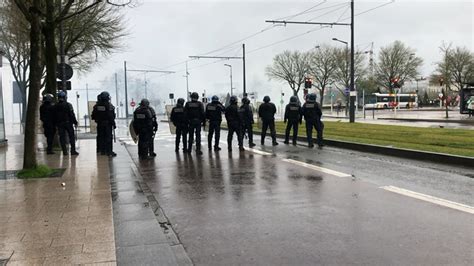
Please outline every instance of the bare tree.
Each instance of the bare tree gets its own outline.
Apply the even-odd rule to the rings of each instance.
[[[419,74],[419,67],[422,65],[423,61],[420,57],[415,57],[415,51],[409,47],[405,46],[401,41],[395,41],[395,42],[385,47],[381,48],[376,66],[375,73],[376,80],[378,81],[380,86],[386,88],[389,92],[393,92],[394,86],[391,79],[397,78],[399,79],[399,83],[402,84],[406,81],[415,79]]]
[[[41,89],[42,73],[42,54],[44,50],[44,58],[47,70],[47,92],[56,93],[56,56],[57,54],[55,30],[60,22],[76,17],[97,5],[101,4],[102,0],[86,1],[79,1],[89,3],[84,9],[70,11],[75,1],[73,0],[67,0],[62,9],[56,9],[55,1],[51,0],[7,0],[14,3],[28,23],[29,33],[29,46],[30,50],[29,61],[29,74],[28,103],[26,117],[24,149],[24,158],[23,169],[32,169],[37,167],[36,149],[37,145],[36,136],[36,113],[38,108],[39,94]],[[125,2],[121,4],[117,1],[113,5],[128,5],[129,3]],[[43,49],[42,36],[44,36],[44,47]]]
[[[273,59],[273,65],[266,67],[266,73],[270,80],[274,79],[283,82],[287,82],[290,87],[293,91],[293,95],[298,96],[301,86],[305,82],[305,77],[309,70],[308,56],[306,53],[302,53],[298,51],[289,51],[287,50],[282,53],[276,55]]]
[[[335,59],[335,70],[332,75],[333,80],[335,81],[336,87],[344,96],[344,92],[345,88],[350,88],[350,65],[351,61],[350,54],[348,48],[333,48],[333,56]],[[365,63],[365,57],[364,53],[360,52],[356,52],[354,55],[354,73],[356,81],[362,78],[367,73],[367,69]]]
[[[443,44],[440,48],[441,52],[443,52],[443,59],[439,62],[435,63],[437,67],[434,76],[438,76],[438,81],[442,78],[448,89],[452,91],[458,91],[462,88],[464,83],[474,81],[474,53],[465,47],[461,47],[451,48],[451,45]]]
[[[313,78],[313,83],[315,87],[319,90],[320,96],[320,102],[321,106],[323,105],[324,95],[326,87],[334,82],[334,72],[336,69],[336,59],[334,56],[334,48],[327,46],[321,46],[313,51],[309,53],[309,72]]]

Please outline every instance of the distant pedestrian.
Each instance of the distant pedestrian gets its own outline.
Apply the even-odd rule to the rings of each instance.
[[[150,105],[149,108],[152,115],[152,123],[153,127],[152,132],[153,132],[151,138],[149,148],[149,152],[148,152],[151,157],[156,157],[157,155],[154,151],[154,140],[156,133],[158,129],[158,124],[155,110]]]
[[[77,127],[78,123],[72,106],[67,100],[67,93],[62,90],[58,92],[58,102],[55,106],[55,122],[58,129],[59,137],[62,150],[64,155],[68,155],[66,138],[68,137],[70,146],[70,155],[80,155],[76,150],[75,139],[74,126]]]
[[[212,144],[213,136],[214,134],[214,151],[218,151],[222,149],[219,146],[222,115],[225,111],[225,107],[219,102],[218,96],[214,95],[211,99],[211,103],[207,104],[205,113],[207,121],[209,119],[208,134],[208,149],[212,151]]]
[[[264,104],[263,102],[260,106],[258,111],[259,117],[261,117],[262,121],[261,144],[262,145],[264,145],[264,141],[266,136],[266,132],[269,127],[270,129],[272,140],[272,145],[274,146],[278,145],[278,141],[277,143],[276,138],[275,121],[274,116],[276,112],[276,105],[270,102],[270,97],[266,95],[263,99]]]
[[[47,142],[47,154],[55,154],[53,151],[53,144],[54,136],[56,131],[54,118],[55,114],[54,97],[52,94],[45,94],[43,97],[43,102],[40,107],[40,119],[43,124],[43,129]]]
[[[466,105],[467,103],[468,114],[469,112],[469,117],[474,116],[474,96],[470,96],[470,97],[467,102]]]
[[[242,100],[242,104],[240,108],[239,109],[239,113],[242,123],[242,136],[244,136],[247,134],[249,142],[248,141],[250,149],[251,148],[257,145],[253,142],[253,128],[254,120],[252,108],[250,105],[250,100],[246,97],[245,96]]]
[[[142,99],[140,103],[138,108],[134,111],[133,124],[133,128],[138,136],[138,151],[139,159],[145,160],[152,158],[149,153],[149,146],[152,138],[153,130],[153,122],[152,113],[149,107],[149,101],[146,99]]]
[[[292,145],[297,145],[298,127],[300,123],[301,125],[302,121],[301,108],[299,103],[298,102],[298,98],[295,96],[291,96],[290,99],[290,104],[286,105],[284,117],[284,122],[287,123],[285,134],[285,139],[284,143],[289,145],[289,140],[290,130],[293,129]]]
[[[237,103],[237,96],[231,96],[229,101],[230,105],[226,108],[225,112],[225,116],[227,121],[228,131],[227,141],[228,147],[228,151],[231,152],[232,150],[232,141],[234,133],[236,133],[238,142],[239,150],[244,151],[243,145],[242,122],[239,115]]]
[[[306,129],[308,144],[310,148],[314,147],[312,133],[313,128],[315,128],[317,132],[317,143],[320,149],[323,147],[323,133],[324,125],[321,120],[322,114],[321,109],[319,105],[316,101],[317,97],[316,94],[313,93],[308,95],[306,101],[302,107],[302,113],[305,119]]]
[[[194,140],[194,135],[196,138],[196,155],[202,155],[201,146],[201,126],[205,123],[205,119],[204,106],[202,102],[198,101],[199,97],[198,93],[194,92],[191,95],[191,102],[186,102],[184,109],[188,120],[189,128],[189,133],[187,153],[191,153]]]
[[[102,155],[106,155],[110,157],[114,157],[117,155],[113,150],[113,131],[116,127],[115,119],[116,115],[115,112],[115,108],[110,102],[110,96],[108,92],[104,91],[99,94],[98,98],[98,102],[94,105],[91,117],[97,124],[97,139],[99,150]]]

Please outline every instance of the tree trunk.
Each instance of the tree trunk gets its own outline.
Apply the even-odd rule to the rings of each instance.
[[[46,76],[46,81],[45,92],[56,96],[56,83],[57,55],[57,51],[55,33],[56,26],[54,22],[54,0],[46,0],[46,14],[47,18],[46,21],[46,25],[43,29],[43,33],[45,40],[45,54]]]
[[[324,96],[325,87],[321,87],[320,92],[320,105],[321,109],[323,108],[323,104]]]
[[[29,89],[27,112],[24,141],[24,156],[23,169],[32,169],[37,167],[37,162],[36,153],[37,149],[36,126],[36,114],[38,107],[39,94],[41,87],[41,78],[42,74],[41,59],[41,24],[39,14],[32,12],[30,23],[30,58]],[[33,3],[35,9],[39,10],[41,0],[34,0]]]

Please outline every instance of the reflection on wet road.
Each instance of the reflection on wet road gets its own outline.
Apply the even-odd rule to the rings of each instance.
[[[367,165],[357,163],[365,159],[361,156],[342,168],[337,161],[346,159],[333,157],[341,150],[309,150],[302,147],[256,147],[257,152],[250,151],[228,153],[224,144],[221,152],[209,152],[205,150],[203,156],[189,155],[174,152],[174,138],[162,128],[155,142],[158,158],[148,161],[138,161],[136,146],[127,146],[148,186],[164,211],[193,262],[198,265],[249,264],[278,265],[355,264],[380,265],[390,263],[405,265],[412,264],[473,264],[472,246],[474,238],[472,227],[473,215],[400,195],[380,189],[378,184],[370,179]],[[391,167],[379,165],[370,168],[374,170]]]

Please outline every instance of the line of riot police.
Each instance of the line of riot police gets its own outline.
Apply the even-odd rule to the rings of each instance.
[[[239,108],[236,96],[231,96],[229,100],[229,107],[224,107],[217,96],[213,96],[210,103],[205,106],[198,99],[199,95],[195,92],[191,94],[191,100],[185,104],[185,99],[179,98],[176,105],[171,111],[170,120],[176,128],[175,151],[179,152],[181,140],[183,144],[183,153],[191,153],[194,141],[196,144],[195,150],[197,155],[201,155],[201,126],[205,127],[208,122],[208,149],[216,151],[222,150],[219,146],[222,115],[224,114],[227,121],[228,134],[227,137],[228,151],[232,151],[232,144],[234,133],[237,138],[239,150],[244,151],[243,144],[244,137],[248,137],[248,144],[250,148],[256,145],[253,141],[253,131],[254,117],[249,98],[243,97],[241,106]],[[316,100],[316,94],[309,94],[306,98],[306,102],[301,107],[296,96],[290,97],[290,103],[286,106],[284,122],[288,124],[285,131],[285,144],[289,144],[289,137],[291,129],[293,129],[292,144],[296,145],[298,130],[298,125],[302,123],[303,118],[305,119],[307,138],[309,147],[314,147],[312,136],[313,129],[317,130],[317,143],[320,148],[323,146],[323,131],[324,125],[321,120],[322,112],[320,107]],[[272,138],[272,146],[278,145],[276,138],[275,120],[276,106],[271,102],[269,96],[264,96],[263,103],[259,106],[258,115],[262,121],[261,144],[264,145],[267,130],[270,129],[270,134]]]

